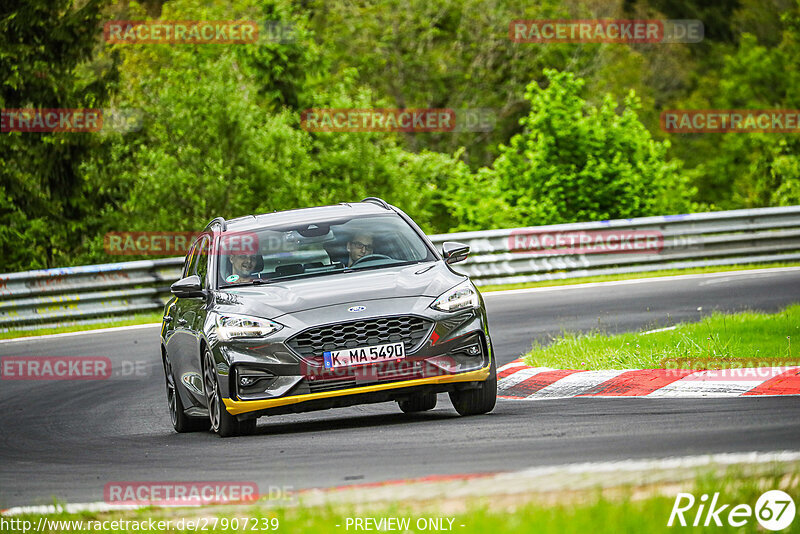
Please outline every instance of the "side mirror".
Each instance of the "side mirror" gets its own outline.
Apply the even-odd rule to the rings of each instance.
[[[200,278],[196,275],[192,275],[179,280],[171,285],[171,292],[176,296],[180,298],[187,298],[206,297],[206,292],[201,287]]]
[[[457,263],[466,260],[470,251],[470,247],[462,243],[448,241],[443,243],[442,248],[442,253],[446,263],[451,264]]]

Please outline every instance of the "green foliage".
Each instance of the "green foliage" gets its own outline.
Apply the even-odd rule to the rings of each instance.
[[[734,25],[748,32],[740,35],[735,45],[719,44],[714,46],[712,55],[719,63],[715,70],[702,77],[692,93],[672,107],[690,109],[800,109],[800,75],[798,69],[800,54],[800,2],[776,0],[772,6],[747,2],[736,13]],[[800,177],[800,142],[796,133],[752,133],[733,132],[722,134],[675,134],[671,138],[675,147],[675,154],[696,169],[696,183],[699,192],[698,200],[714,204],[722,209],[791,205],[800,203],[797,184]]]
[[[494,204],[487,210],[482,204],[476,219],[469,219],[473,214],[465,213],[460,218],[467,226],[522,226],[620,218],[682,212],[690,208],[691,188],[681,173],[680,162],[666,160],[669,142],[655,142],[637,117],[639,102],[633,92],[627,96],[619,113],[617,102],[607,94],[599,108],[587,103],[580,95],[584,82],[573,75],[548,69],[545,73],[549,83],[545,89],[534,83],[529,85],[526,96],[531,105],[530,113],[521,122],[526,131],[512,137],[508,146],[502,146],[493,169],[480,172],[476,181],[477,189],[484,198],[503,199],[505,206]],[[494,224],[486,218],[489,213],[496,214]]]
[[[799,204],[800,198],[798,182],[800,178],[800,142],[796,134],[732,132],[715,137],[716,150],[712,152],[713,156],[705,165],[704,182],[707,195],[717,194],[723,198],[719,203],[726,207],[742,206],[751,207]],[[719,85],[715,87],[704,84],[691,101],[692,105],[711,108],[773,109],[800,109],[800,75],[797,68],[800,55],[800,3],[783,18],[785,26],[779,45],[775,48],[760,45],[753,35],[745,34],[732,54],[725,57]],[[724,188],[721,196],[714,186]]]
[[[4,133],[0,138],[0,271],[28,269],[69,263],[80,245],[80,237],[85,225],[85,218],[94,205],[103,203],[86,185],[85,179],[78,170],[81,162],[92,157],[101,157],[104,147],[101,139],[92,134]],[[91,0],[74,7],[71,0],[33,0],[20,3],[3,3],[0,9],[0,70],[3,74],[0,84],[0,109],[32,108],[100,108],[106,100],[116,77],[115,61],[113,57],[104,65],[96,65],[91,69],[86,68],[100,31],[101,12],[99,0]]]
[[[102,215],[103,231],[87,238],[85,262],[101,257],[105,231],[196,230],[218,214],[228,218],[254,213],[355,200],[376,194],[412,213],[430,231],[447,222],[446,214],[435,209],[443,174],[463,164],[448,155],[424,151],[416,155],[400,148],[395,137],[377,133],[312,133],[300,128],[300,110],[311,107],[369,108],[378,105],[369,90],[353,88],[353,73],[346,73],[333,83],[319,84],[326,77],[324,64],[301,18],[278,19],[296,26],[296,43],[262,42],[234,47],[152,45],[138,48],[120,46],[127,89],[125,105],[141,109],[145,118],[143,130],[135,134],[114,137],[112,158],[84,165],[85,174],[99,187],[113,188],[115,198]],[[242,15],[261,20],[289,17],[278,5],[252,7]],[[167,4],[163,17],[177,20],[190,18],[182,1]],[[225,16],[208,7],[205,16],[211,19]],[[168,63],[182,68],[162,69]]]
[[[335,72],[356,67],[359,82],[386,96],[398,107],[492,109],[498,120],[491,131],[436,134],[407,134],[403,141],[414,152],[425,148],[450,154],[465,146],[462,157],[474,168],[491,165],[497,154],[498,145],[520,131],[519,119],[528,114],[528,103],[523,97],[527,85],[532,81],[544,82],[543,68],[567,70],[587,80],[589,99],[608,91],[618,94],[633,88],[650,103],[655,97],[654,93],[671,94],[689,77],[686,67],[687,47],[683,45],[661,46],[630,46],[622,44],[535,43],[514,43],[509,38],[509,22],[520,19],[586,19],[595,17],[630,18],[620,0],[594,5],[584,2],[505,0],[402,0],[351,2],[329,2],[318,0],[311,4],[310,22]],[[657,126],[657,114],[651,114],[652,125]]]
[[[658,127],[659,111],[670,108],[799,108],[800,4],[797,0],[714,2],[702,6],[681,0],[618,0],[608,3],[506,0],[403,0],[348,2],[269,0],[147,0],[141,3],[106,0],[34,0],[1,4],[0,19],[0,107],[131,108],[140,112],[143,122],[137,131],[59,134],[0,134],[0,271],[119,260],[102,251],[102,237],[107,231],[194,230],[212,218],[380,196],[409,212],[429,233],[683,212],[711,207],[732,208],[800,203],[800,147],[795,134],[664,134]],[[508,22],[517,19],[597,18],[701,18],[706,24],[706,40],[700,45],[535,43],[514,43],[508,39]],[[492,109],[498,119],[492,131],[435,133],[311,133],[300,127],[300,113],[309,107],[416,107]],[[106,44],[99,37],[104,20],[169,19],[275,21],[294,27],[294,41],[229,45],[151,44]]]

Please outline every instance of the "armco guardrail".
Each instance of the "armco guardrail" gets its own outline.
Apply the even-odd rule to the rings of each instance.
[[[460,241],[470,245],[472,255],[455,269],[472,277],[476,285],[501,284],[683,268],[783,261],[800,261],[800,206],[691,214],[435,235],[430,237],[438,247],[445,241]],[[0,275],[0,330],[21,329],[72,323],[90,323],[108,316],[124,316],[160,310],[169,295],[169,285],[179,277],[182,258],[164,259],[33,271]],[[639,249],[631,236],[638,236]]]
[[[163,259],[30,271],[0,275],[0,330],[19,329],[66,324],[97,322],[100,318],[111,316],[122,317],[151,312],[160,309],[168,297],[170,284],[179,278],[184,258]]]

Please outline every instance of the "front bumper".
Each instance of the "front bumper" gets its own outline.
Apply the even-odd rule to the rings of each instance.
[[[483,307],[466,312],[456,313],[413,313],[430,322],[431,326],[419,343],[399,361],[352,367],[337,371],[326,370],[290,347],[287,341],[309,326],[310,321],[302,325],[291,325],[267,341],[217,344],[211,349],[216,359],[224,403],[229,413],[243,419],[268,415],[309,411],[377,402],[407,399],[411,395],[443,392],[476,387],[489,377],[493,354]],[[240,381],[244,376],[258,377],[260,373],[268,376],[258,384],[268,384],[258,392],[241,385]]]
[[[453,388],[436,387],[448,384],[478,382],[485,381],[490,375],[490,364],[481,369],[454,375],[446,375],[363,386],[346,389],[268,399],[244,401],[238,401],[227,398],[223,400],[228,412],[234,415],[257,412],[256,416],[261,415],[322,409],[321,405],[311,403],[322,400],[348,396],[352,396],[348,403],[324,403],[329,407],[338,407],[373,402],[382,402],[399,398],[396,394],[400,390],[408,390],[403,397],[411,394],[446,391]],[[299,409],[279,410],[273,409],[297,404]],[[375,395],[379,393],[393,393],[395,394]]]

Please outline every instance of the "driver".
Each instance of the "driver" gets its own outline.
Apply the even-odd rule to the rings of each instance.
[[[349,257],[348,267],[352,266],[355,262],[364,257],[373,254],[373,240],[372,236],[365,234],[356,234],[347,244],[347,249]]]
[[[241,282],[249,282],[256,278],[252,276],[252,273],[256,268],[258,261],[256,255],[238,254],[230,257],[232,268],[232,275],[228,279],[233,278],[234,274],[237,278],[233,280],[228,281]]]

